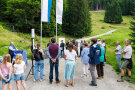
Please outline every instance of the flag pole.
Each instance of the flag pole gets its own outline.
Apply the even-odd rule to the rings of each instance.
[[[40,38],[41,42],[40,40],[41,46],[42,49],[42,7],[43,1],[41,0],[41,37]]]
[[[56,43],[57,41],[57,21],[56,23]]]

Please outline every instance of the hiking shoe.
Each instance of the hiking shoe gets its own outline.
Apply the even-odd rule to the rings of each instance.
[[[124,80],[122,79],[118,80],[116,81],[118,82],[124,82]]]
[[[56,84],[60,83],[62,81],[58,80],[60,81],[56,81]]]
[[[88,85],[90,86],[97,86],[97,84],[92,83],[90,84]]]

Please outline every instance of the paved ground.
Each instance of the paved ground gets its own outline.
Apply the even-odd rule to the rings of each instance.
[[[53,84],[50,85],[49,82],[49,63],[47,58],[45,61],[45,71],[44,69],[45,76],[45,80],[41,82],[40,81],[35,83],[34,81],[33,83],[33,76],[30,75],[27,81],[26,82],[27,86],[27,90],[93,90],[91,89],[98,90],[135,90],[135,85],[129,83],[125,81],[126,82],[120,83],[116,82],[119,77],[115,72],[110,65],[106,65],[105,68],[105,78],[101,80],[99,80],[97,81],[98,85],[97,87],[93,87],[89,86],[89,84],[91,80],[91,77],[89,72],[89,77],[87,78],[82,78],[80,77],[82,73],[82,65],[81,60],[79,57],[77,60],[77,66],[75,82],[75,86],[73,88],[72,86],[68,87],[68,88],[63,85],[65,85],[64,74],[64,69],[65,63],[64,59],[60,59],[59,68],[59,72],[60,76],[59,77],[62,82],[60,84],[56,85],[54,81]],[[27,67],[27,69],[25,73],[25,77],[27,75],[29,70],[30,70],[31,65],[31,61],[29,61],[29,63]],[[15,82],[13,82],[13,90],[16,90]],[[0,90],[2,90],[2,87],[0,83]],[[23,90],[22,88],[21,90]]]

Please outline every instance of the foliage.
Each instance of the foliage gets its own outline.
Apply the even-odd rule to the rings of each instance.
[[[135,10],[133,13],[134,16],[133,19],[131,23],[131,27],[132,33],[129,35],[132,37],[131,41],[132,41],[134,46],[133,47],[135,50]],[[135,0],[134,2],[134,11],[135,9]]]
[[[82,37],[90,34],[91,30],[90,15],[88,7],[88,3],[87,0],[78,0],[80,1],[76,0],[68,0],[67,3],[68,6],[67,7],[64,11],[63,22],[63,28],[62,28],[64,33],[77,37]]]
[[[106,8],[106,10],[104,20],[106,23],[114,23],[118,24],[122,22],[123,21],[122,16],[122,14],[120,6],[117,0],[113,0],[113,1],[107,3]]]

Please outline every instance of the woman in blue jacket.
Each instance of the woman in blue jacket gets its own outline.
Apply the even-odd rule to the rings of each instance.
[[[83,44],[83,49],[81,53],[82,60],[83,66],[83,75],[80,76],[82,77],[87,77],[88,71],[89,57],[88,58],[89,51],[88,44],[86,43]]]
[[[101,49],[97,44],[97,39],[95,38],[94,37],[91,41],[90,52],[88,56],[90,57],[89,61],[90,67],[89,69],[91,74],[92,79],[91,84],[88,85],[92,86],[97,86],[96,77],[95,73],[95,69],[97,64],[100,64],[99,58],[101,55]]]

